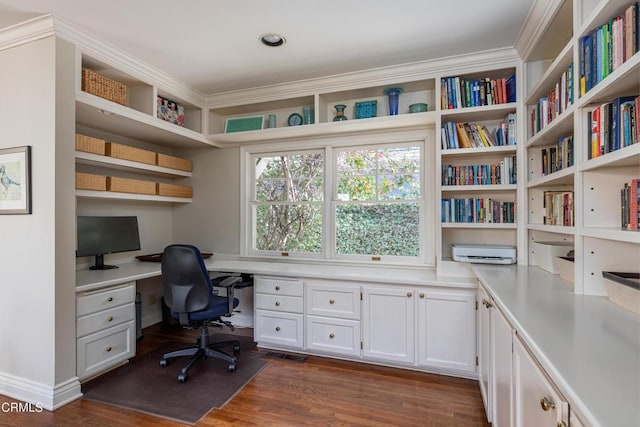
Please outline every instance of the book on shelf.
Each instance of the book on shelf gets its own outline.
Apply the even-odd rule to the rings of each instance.
[[[623,230],[636,231],[640,231],[640,177],[624,183],[624,187],[621,190],[621,227]]]
[[[567,226],[574,226],[574,202],[573,191],[545,191],[543,194],[543,207],[545,211],[544,224],[548,225]]]
[[[573,104],[572,80],[573,78],[573,63],[571,63],[565,71],[561,75],[559,79],[545,96],[541,97],[533,108],[530,114],[531,121],[530,124],[531,136],[535,135]]]
[[[500,201],[489,198],[443,198],[441,201],[441,217],[442,223],[515,223],[515,202],[509,201]]]
[[[553,173],[569,167],[573,166],[573,138],[571,135],[566,137],[562,137],[558,139],[556,146],[549,147],[541,149],[541,164],[542,176],[546,176]]]
[[[479,79],[469,80],[459,76],[446,77],[441,79],[441,110],[501,104],[515,102],[515,97],[516,91],[515,84],[515,74],[507,78],[497,78],[493,79],[488,77]]]
[[[633,2],[621,14],[612,17],[579,40],[579,90],[580,96],[584,96],[587,92],[636,54],[640,49],[640,2]]]
[[[638,128],[640,121],[640,95],[617,97],[613,101],[597,105],[588,115],[588,132],[587,147],[588,159],[595,158],[639,142],[640,138],[640,132]]]
[[[512,156],[507,156],[499,162],[490,164],[456,165],[448,164],[442,164],[441,182],[443,186],[478,185],[491,185],[512,184],[516,184],[516,155]]]
[[[498,146],[516,145],[517,125],[516,113],[509,113],[504,121],[491,130],[485,124],[477,123],[465,123],[443,122],[441,130],[441,145],[443,150],[465,148],[474,148]]]

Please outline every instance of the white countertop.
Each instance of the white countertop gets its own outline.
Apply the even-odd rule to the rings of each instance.
[[[432,285],[463,288],[474,288],[478,285],[474,278],[439,277],[433,269],[410,267],[405,268],[399,267],[336,265],[286,262],[262,260],[242,260],[218,259],[213,257],[204,261],[208,271],[235,272],[273,276],[298,277],[321,279],[359,281],[364,282],[412,285]],[[161,263],[136,261],[119,265],[118,269],[100,270],[78,269],[76,273],[76,292],[88,291],[118,284],[124,281],[137,280],[161,275]]]
[[[472,268],[500,309],[532,352],[583,421],[591,425],[640,427],[640,317],[612,303],[605,297],[576,295],[565,281],[536,267],[514,266],[494,266],[475,264]]]

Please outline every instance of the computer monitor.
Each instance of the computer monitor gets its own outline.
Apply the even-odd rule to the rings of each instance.
[[[140,250],[140,245],[137,216],[77,216],[77,246],[76,257],[95,256],[95,264],[89,268],[95,270],[101,270],[114,268],[118,268],[116,265],[104,265],[104,255],[108,254]]]

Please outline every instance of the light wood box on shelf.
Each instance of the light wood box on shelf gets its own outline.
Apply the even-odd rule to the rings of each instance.
[[[85,152],[101,155],[105,155],[105,141],[101,139],[79,134],[75,134],[75,150]]]
[[[125,178],[114,177],[107,177],[107,191],[139,194],[152,195],[156,195],[156,183],[154,182]]]
[[[603,277],[606,287],[609,300],[618,305],[640,316],[640,273],[623,273],[603,271]]]
[[[127,105],[127,86],[124,84],[107,77],[87,68],[82,68],[82,76],[81,89],[86,92],[122,105]]]
[[[152,151],[142,149],[112,142],[107,142],[105,146],[105,154],[110,157],[133,161],[142,163],[156,165],[156,153]]]
[[[157,165],[159,166],[191,172],[192,170],[192,161],[190,160],[172,156],[160,153],[157,153]]]
[[[75,172],[75,188],[78,189],[88,190],[107,191],[107,177],[105,176],[85,173]]]
[[[157,183],[157,195],[162,196],[191,198],[193,193],[192,187],[173,184],[161,183]]]

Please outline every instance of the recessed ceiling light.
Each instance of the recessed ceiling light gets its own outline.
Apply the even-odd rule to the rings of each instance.
[[[275,47],[283,45],[286,41],[284,37],[278,34],[274,33],[265,33],[260,36],[260,40],[264,45],[272,47]]]

